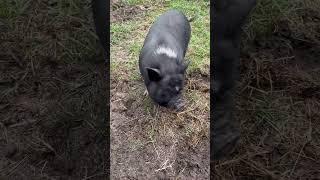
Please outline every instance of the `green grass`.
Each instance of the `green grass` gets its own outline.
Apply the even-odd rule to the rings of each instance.
[[[155,5],[155,2],[139,0],[128,0],[124,3],[131,6],[140,5],[149,5],[153,7],[145,13],[143,18],[133,18],[125,22],[116,22],[111,24],[111,71],[121,63],[122,67],[124,65],[131,72],[138,71],[138,59],[139,53],[148,30],[157,17],[167,10],[174,8],[183,11],[188,18],[196,16],[198,17],[191,23],[192,33],[188,51],[185,58],[191,61],[188,72],[203,68],[204,64],[209,64],[210,60],[210,26],[209,2],[204,1],[196,2],[184,0],[172,1],[166,1],[162,4],[158,2]],[[117,62],[117,59],[121,59],[125,61]]]
[[[134,5],[141,4],[150,3],[153,1],[151,0],[123,0],[124,3],[128,5]]]
[[[138,25],[139,24],[136,24],[131,22],[129,23],[113,23],[111,26],[111,34],[112,34],[110,42],[112,46],[118,46],[122,45],[123,41],[124,40],[128,39],[130,37],[130,33],[136,29]]]

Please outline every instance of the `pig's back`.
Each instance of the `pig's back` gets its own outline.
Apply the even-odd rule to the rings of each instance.
[[[147,35],[145,43],[149,43],[152,47],[152,45],[158,46],[157,45],[162,43],[167,44],[174,44],[175,40],[178,44],[178,45],[182,45],[183,53],[184,56],[188,44],[190,39],[191,28],[188,20],[186,16],[181,12],[177,10],[170,10],[159,16],[155,23],[152,25]]]

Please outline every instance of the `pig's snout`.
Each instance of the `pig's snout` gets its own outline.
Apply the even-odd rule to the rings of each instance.
[[[175,97],[169,101],[168,105],[169,107],[174,109],[178,111],[184,110],[182,109],[184,108],[186,103],[185,102],[182,98],[183,97],[177,96]]]

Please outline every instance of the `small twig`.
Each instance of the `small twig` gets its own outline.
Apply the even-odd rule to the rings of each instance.
[[[162,166],[163,167],[154,171],[157,172],[162,170],[166,170],[168,168],[172,168],[172,166],[174,162],[170,163],[172,164],[166,165],[168,161],[168,158]]]
[[[196,109],[197,108],[192,108],[194,109],[191,109],[177,113],[177,115],[186,114],[184,113],[190,112]]]
[[[287,60],[295,58],[295,56],[291,56],[289,57],[283,57],[275,59],[275,61]]]
[[[11,49],[10,48],[9,53],[18,65],[20,68],[23,68],[23,66],[21,62],[20,63],[21,59],[20,61],[14,53],[13,53]]]
[[[151,140],[152,143],[158,158],[159,161],[160,157],[156,147],[155,148],[154,140]]]
[[[22,126],[23,126],[37,122],[39,120],[33,120],[29,121],[26,121],[19,123],[14,124],[12,125],[7,126],[11,128]]]
[[[247,86],[253,90],[255,90],[264,94],[268,94],[268,92],[262,90],[251,86]]]
[[[86,180],[97,177],[97,176],[106,175],[108,174],[106,173],[97,173],[99,174],[95,174],[88,177],[83,178],[82,180]]]
[[[186,165],[178,174],[177,178],[183,173],[186,168]]]
[[[291,177],[293,173],[300,158],[302,152],[304,148],[307,143],[304,143],[304,144],[301,148],[297,158],[293,167],[290,173],[289,177]]]
[[[270,90],[272,93],[273,89],[273,83],[271,75],[269,70],[268,72],[269,79],[270,85]]]
[[[46,160],[41,170],[41,174],[43,174],[43,171],[47,163],[47,162]]]
[[[76,116],[74,114],[66,110],[65,106],[64,108],[63,105],[60,103],[58,103],[58,105],[64,113],[65,113],[73,117]]]
[[[307,156],[301,154],[300,157],[302,157],[309,160],[313,161],[318,164],[320,163],[320,162],[317,161],[317,160]],[[293,152],[291,153],[294,154],[299,155],[299,153]]]
[[[309,127],[309,128],[307,140],[303,145],[300,150],[299,154],[291,171],[289,177],[291,177],[295,169],[297,164],[300,159],[302,152],[307,144],[312,140],[311,137],[312,131],[312,127],[311,122],[310,120]]]
[[[248,165],[254,168],[259,171],[263,171],[262,172],[267,174],[268,175],[273,179],[278,179],[278,175],[277,177],[274,173],[263,167],[259,164],[258,163],[253,161],[249,159],[247,160],[250,162],[248,162],[244,160],[240,160],[242,161]]]
[[[190,116],[200,121],[200,123],[203,119],[196,116],[192,114],[189,114]]]
[[[39,141],[43,143],[43,145],[44,145],[53,152],[56,153],[55,149],[49,144],[45,142],[45,141],[40,138],[38,138]]]
[[[262,152],[261,152],[249,155],[250,154],[246,154],[244,155],[239,157],[239,158],[226,161],[222,163],[218,164],[215,166],[216,168],[224,166],[229,164],[236,163],[236,162],[244,160],[246,157],[247,159],[258,155],[261,155],[269,153],[271,151],[264,151]]]
[[[32,59],[31,58],[31,62],[30,63],[33,76],[35,76],[34,63]]]

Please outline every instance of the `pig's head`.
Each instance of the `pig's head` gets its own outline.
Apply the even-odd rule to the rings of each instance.
[[[153,100],[161,106],[172,108],[179,110],[179,109],[183,108],[184,104],[184,103],[181,96],[181,92],[183,88],[184,82],[184,78],[185,72],[188,66],[188,63],[181,63],[175,67],[175,71],[167,72],[165,70],[163,71],[159,68],[153,68],[147,67],[146,70],[148,75],[149,81],[149,85],[147,86],[149,95]]]

